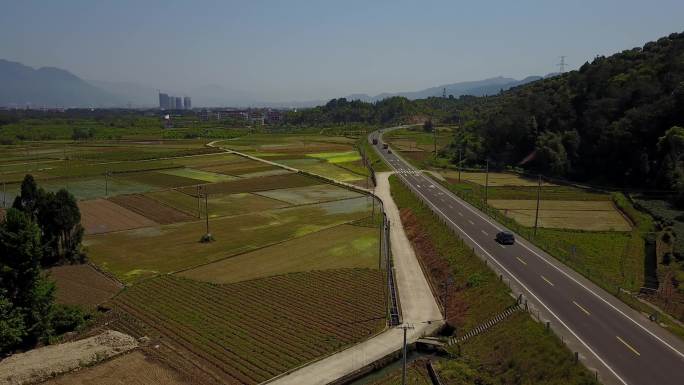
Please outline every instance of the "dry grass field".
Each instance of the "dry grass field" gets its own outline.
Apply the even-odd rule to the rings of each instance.
[[[558,228],[591,231],[629,231],[633,228],[630,223],[615,207],[611,201],[567,201],[553,200],[553,201],[540,201],[539,220],[539,226],[546,228]],[[505,215],[512,218],[524,226],[534,226],[536,207],[536,200],[488,200],[489,205],[500,210]]]
[[[223,193],[219,194],[211,194],[207,199],[207,205],[210,218],[243,214],[250,213],[279,208],[288,207],[288,203],[280,201],[253,193]],[[163,205],[167,205],[189,214],[196,218],[204,217],[205,203],[201,198],[199,202],[199,210],[197,196],[192,196],[176,190],[166,190],[145,194],[150,198],[161,203]]]
[[[508,173],[490,172],[489,175],[488,185],[491,187],[508,186],[538,186],[538,180],[534,178],[528,178],[520,176],[516,174]],[[485,186],[486,172],[479,172],[461,171],[461,180]],[[439,171],[445,177],[454,180],[458,180],[458,171],[450,170]],[[555,186],[557,185],[547,182],[542,182],[542,186]]]
[[[152,220],[107,200],[101,199],[94,199],[96,200],[79,201],[78,205],[81,212],[81,223],[84,228],[86,234],[97,234],[146,227],[157,226],[158,224]]]

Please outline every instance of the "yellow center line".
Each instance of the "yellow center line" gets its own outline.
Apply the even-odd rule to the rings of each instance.
[[[617,339],[629,349],[635,354],[640,357],[640,353],[633,347],[620,337],[618,336],[616,336]]]
[[[516,257],[518,261],[524,265],[528,265],[527,264],[524,260],[519,257]]]
[[[541,278],[549,284],[549,285],[554,286],[555,286],[552,282],[542,275]]]
[[[574,304],[581,310],[588,315],[590,315],[590,312],[583,307],[575,301],[573,301],[573,305]]]

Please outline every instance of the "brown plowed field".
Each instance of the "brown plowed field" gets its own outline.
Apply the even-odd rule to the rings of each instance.
[[[131,195],[124,195],[113,197],[109,199],[117,204],[142,215],[160,224],[169,224],[188,221],[198,219],[196,217],[167,205],[162,204],[156,200],[146,196],[137,194]]]
[[[85,234],[97,234],[123,230],[154,226],[159,224],[139,214],[129,210],[113,202],[102,199],[93,199],[95,200],[79,201],[78,204],[81,214],[81,223],[85,230]]]
[[[355,269],[341,269],[290,274],[225,285],[204,283],[167,275],[144,281],[128,288],[113,300],[115,308],[126,312],[158,330],[164,341],[170,341],[193,353],[187,355],[188,359],[198,359],[201,365],[219,369],[223,374],[225,384],[258,384],[319,357],[366,339],[385,327],[385,310],[383,275],[379,270]]]
[[[190,384],[193,382],[186,381],[178,374],[158,361],[147,358],[141,351],[134,351],[101,364],[57,377],[44,383],[48,385],[116,385],[122,384],[133,385],[147,385],[160,384],[181,385]]]
[[[121,285],[116,282],[112,279],[105,276],[90,265],[85,264],[83,265],[68,265],[55,267],[50,269],[50,277],[56,282],[56,299],[58,303],[73,305],[79,305],[92,308],[109,299],[121,289]]]

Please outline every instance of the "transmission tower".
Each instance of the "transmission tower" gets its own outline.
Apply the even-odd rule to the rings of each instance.
[[[567,64],[566,64],[565,60],[566,56],[560,56],[560,63],[556,64],[559,66],[560,73],[564,73],[565,72],[565,68]]]
[[[443,93],[442,98],[446,99],[446,88],[443,88]]]

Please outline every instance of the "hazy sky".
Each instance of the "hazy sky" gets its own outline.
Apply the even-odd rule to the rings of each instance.
[[[599,54],[608,54],[634,47],[667,34],[684,30],[684,0],[647,1],[643,0],[487,1],[372,1],[290,0],[286,1],[110,0],[3,1],[0,13],[0,57],[33,66],[53,66],[66,69],[85,79],[137,82],[176,92],[202,85],[215,84],[248,91],[267,101],[322,99],[356,93],[376,94],[385,91],[415,90],[441,84],[501,75],[519,78],[532,74],[541,75],[555,71],[559,55],[566,55],[571,69]]]

